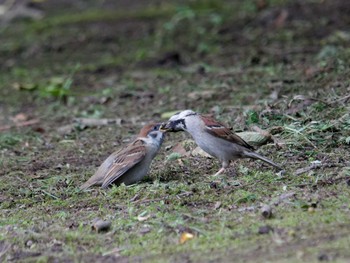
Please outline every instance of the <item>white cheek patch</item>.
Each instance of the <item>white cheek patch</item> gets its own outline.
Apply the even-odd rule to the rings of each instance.
[[[182,130],[186,129],[185,119],[184,121],[184,119],[180,119],[176,121],[175,120],[175,125],[174,127],[178,130]]]

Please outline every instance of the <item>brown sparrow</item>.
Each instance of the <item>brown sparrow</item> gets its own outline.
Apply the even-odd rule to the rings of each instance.
[[[113,183],[119,185],[122,183],[129,185],[140,181],[147,173],[151,163],[160,148],[164,138],[164,131],[159,130],[160,124],[148,124],[142,128],[137,138],[130,144],[127,147],[113,153],[104,161],[93,176],[85,183],[79,189],[86,189],[91,186],[96,185],[102,185],[102,188],[106,188]]]
[[[222,168],[214,175],[216,176],[222,173],[228,167],[231,160],[242,158],[248,158],[259,159],[281,170],[282,168],[267,158],[253,151],[254,148],[233,132],[222,124],[211,117],[201,115],[191,110],[184,110],[184,111],[177,113],[170,117],[169,121],[161,125],[160,130],[172,132],[182,131],[186,131],[191,134],[191,135],[199,147],[209,154],[219,159],[222,163]]]

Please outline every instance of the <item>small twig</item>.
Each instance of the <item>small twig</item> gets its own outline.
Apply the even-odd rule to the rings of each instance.
[[[288,192],[284,193],[279,196],[278,201],[282,201],[286,199],[288,199],[292,197],[295,197],[296,193],[293,191]]]
[[[131,201],[129,202],[134,202],[138,200],[139,200],[140,196],[141,195],[137,194],[129,200]]]
[[[297,170],[296,169],[295,175],[300,175],[314,169],[321,167],[321,164],[319,163],[312,163],[310,166],[304,167]]]
[[[301,48],[296,48],[290,49],[287,51],[286,51],[283,49],[277,48],[261,47],[261,50],[266,53],[269,54],[278,55],[282,55],[284,56],[288,54],[298,54],[302,53],[315,52],[317,49],[315,47]]]
[[[326,167],[345,167],[346,164],[327,163],[321,164],[323,163],[312,163],[311,165],[300,169],[296,170],[295,175],[300,175],[314,169]]]
[[[9,244],[6,243],[2,244],[2,247],[0,253],[0,261],[2,258],[10,248],[12,246]]]
[[[39,119],[35,119],[31,120],[25,121],[18,123],[17,123],[14,125],[7,125],[0,127],[0,131],[3,131],[11,129],[11,128],[20,127],[28,126],[36,124],[39,122]]]
[[[250,212],[255,211],[257,207],[255,206],[251,206],[247,207],[244,207],[240,208],[239,207],[237,211],[240,212]]]
[[[342,177],[337,178],[333,179],[325,180],[320,180],[316,183],[309,183],[294,185],[297,187],[303,188],[304,187],[309,186],[322,185],[320,186],[324,185],[323,186],[327,185],[331,185],[340,181],[344,180],[348,180],[349,178],[348,176],[344,176]]]
[[[192,192],[186,191],[188,192],[181,193],[175,196],[178,198],[184,196],[189,196],[193,194],[193,192]]]
[[[330,106],[330,103],[326,102],[326,101],[310,97],[309,97],[302,95],[296,95],[296,97],[295,95],[289,103],[288,102],[288,107],[291,107],[291,103],[292,105],[293,101],[298,100],[309,100],[323,103],[328,106]]]
[[[284,114],[282,115],[294,121],[298,121],[298,119],[294,117],[287,114]]]
[[[330,104],[332,104],[340,102],[344,100],[345,101],[350,98],[350,95],[348,95],[343,97],[342,97],[335,100],[329,103]]]
[[[124,249],[117,247],[113,249],[102,254],[102,256],[113,255],[116,257],[119,257],[120,256],[120,252]]]
[[[85,125],[88,126],[101,126],[113,124],[120,125],[125,121],[122,119],[106,119],[88,118],[74,118],[74,122],[76,122],[79,124]]]
[[[135,204],[139,203],[143,204],[146,203],[155,202],[163,200],[165,200],[165,198],[158,198],[154,199],[142,199],[142,200],[140,199],[132,202]]]
[[[42,192],[47,195],[57,200],[58,199],[60,198],[42,189],[41,190]]]

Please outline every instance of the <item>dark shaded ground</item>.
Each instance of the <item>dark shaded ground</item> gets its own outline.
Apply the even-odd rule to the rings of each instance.
[[[204,261],[273,262],[324,261],[347,262],[349,258],[349,193],[350,169],[349,162],[350,120],[349,111],[350,1],[190,1],[48,1],[33,4],[44,12],[45,18],[37,21],[18,19],[1,28],[0,59],[0,208],[0,259],[4,261],[45,262],[90,262],[141,261],[200,262]],[[129,141],[145,122],[164,119],[162,114],[188,108],[211,114],[239,131],[250,130],[254,124],[274,133],[275,141],[261,147],[260,152],[286,167],[286,174],[277,175],[262,163],[245,160],[238,161],[226,175],[216,179],[210,176],[220,167],[217,161],[199,156],[177,157],[167,148],[188,137],[184,134],[169,135],[161,152],[154,162],[149,178],[138,185],[115,187],[106,191],[97,189],[82,193],[77,188],[91,175],[106,156]],[[95,217],[112,220],[112,231],[98,234],[90,230],[91,222]],[[117,119],[117,124],[90,127],[75,120],[81,118]],[[265,220],[260,213],[261,204],[271,204],[274,216]],[[179,245],[181,233],[194,233],[195,239]],[[150,215],[144,222],[139,216]]]

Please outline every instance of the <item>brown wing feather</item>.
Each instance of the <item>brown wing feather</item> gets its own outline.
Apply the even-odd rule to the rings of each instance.
[[[100,173],[103,174],[104,178],[102,185],[103,189],[104,188],[111,184],[131,168],[135,166],[138,163],[145,157],[146,153],[146,149],[143,140],[137,140],[126,148],[118,152],[114,153],[102,164]],[[105,168],[104,165],[106,161]]]
[[[201,116],[201,117],[204,122],[206,126],[206,131],[211,134],[225,140],[242,146],[253,150],[254,148],[236,134],[231,131],[231,130],[221,123],[211,117],[207,116]]]
[[[89,178],[88,181],[83,184],[83,185],[79,188],[83,190],[88,188],[94,185],[102,185],[103,182],[106,174],[107,172],[113,164],[116,158],[118,157],[119,153],[122,153],[127,148],[125,148],[114,152],[108,156],[98,168],[94,175]]]

